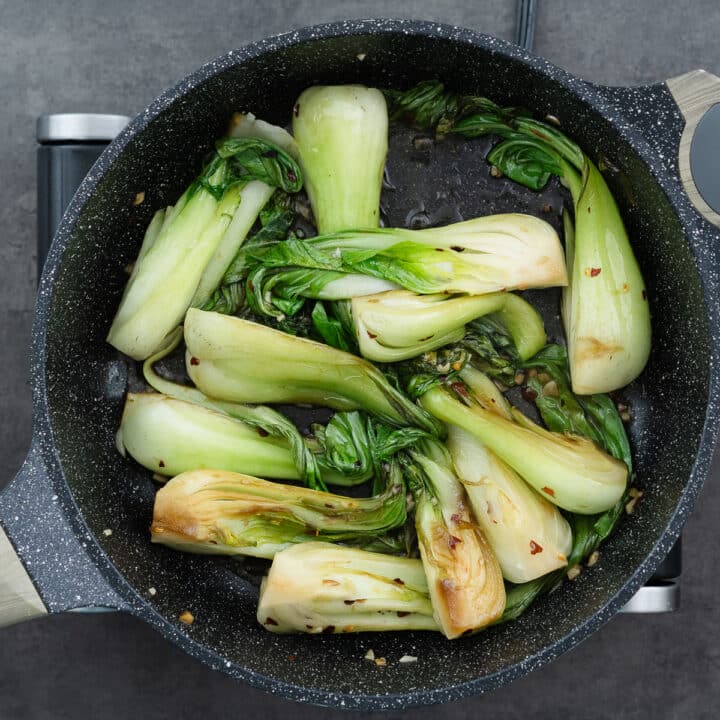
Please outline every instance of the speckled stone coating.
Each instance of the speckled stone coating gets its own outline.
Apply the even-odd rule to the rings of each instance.
[[[32,367],[36,438],[26,466],[0,497],[0,517],[51,612],[89,605],[114,607],[139,615],[196,658],[251,684],[294,699],[337,707],[387,709],[439,702],[490,690],[553,659],[608,621],[652,573],[672,545],[693,506],[707,471],[717,428],[720,236],[694,210],[681,188],[675,162],[682,120],[665,86],[623,90],[592,86],[506,43],[462,29],[410,21],[366,21],[321,26],[256,43],[210,63],[159,98],[108,148],[81,186],[57,234],[42,280],[34,326]],[[349,636],[273,636],[255,624],[256,589],[237,564],[178,554],[147,542],[154,487],[146,475],[116,453],[113,444],[128,376],[128,364],[103,341],[126,279],[122,269],[134,256],[152,211],[174,200],[235,109],[247,109],[271,121],[286,121],[297,92],[312,83],[358,81],[381,86],[403,86],[435,76],[453,87],[558,116],[567,132],[607,168],[608,181],[619,202],[645,276],[654,319],[654,350],[646,372],[628,391],[636,416],[632,428],[638,481],[646,493],[636,513],[604,547],[599,564],[553,595],[539,602],[517,622],[451,643],[436,635],[420,633]],[[383,669],[362,659],[369,647],[389,662]],[[191,627],[177,621],[184,609],[196,616]],[[146,191],[145,203],[134,208],[132,201],[140,189]],[[397,661],[405,653],[419,658],[407,666]]]

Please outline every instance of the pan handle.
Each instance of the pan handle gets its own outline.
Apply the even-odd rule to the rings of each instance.
[[[55,493],[42,457],[39,441],[35,439],[21,470],[0,494],[0,627],[58,612],[105,608],[114,610],[127,609],[127,605],[111,586],[101,570],[103,560],[91,557],[88,549],[95,545],[93,540],[69,521],[75,509],[70,498],[64,500]]]
[[[704,70],[699,69],[667,80],[666,84],[685,120],[685,127],[681,136],[679,148],[679,168],[680,178],[688,196],[695,207],[705,219],[720,228],[720,173],[717,168],[720,161],[720,78]]]

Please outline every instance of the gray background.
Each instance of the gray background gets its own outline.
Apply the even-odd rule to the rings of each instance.
[[[349,17],[392,16],[431,19],[465,26],[508,39],[513,37],[515,0],[329,2],[325,0],[172,3],[130,0],[111,5],[100,0],[56,0],[51,3],[0,1],[0,182],[4,191],[0,215],[0,488],[19,467],[29,443],[31,408],[27,360],[35,283],[35,117],[43,112],[82,111],[136,113],[164,89],[208,59],[254,39],[309,24]],[[494,720],[544,718],[717,718],[720,699],[720,609],[717,602],[720,568],[716,543],[716,519],[720,511],[719,463],[684,534],[683,610],[673,616],[619,617],[578,648],[545,668],[490,695],[438,708],[389,714],[385,717],[474,717],[482,714]],[[66,615],[53,617],[0,631],[0,720],[40,718],[221,718],[340,717],[340,712],[298,706],[238,684],[188,658],[140,622],[118,614],[87,617]],[[655,82],[700,66],[720,75],[720,3],[716,0],[662,2],[615,0],[541,0],[535,51],[574,73],[596,82],[627,85]]]

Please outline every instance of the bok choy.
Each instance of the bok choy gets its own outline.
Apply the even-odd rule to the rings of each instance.
[[[439,419],[466,430],[511,467],[527,482],[551,502],[566,510],[582,514],[591,514],[605,511],[614,506],[622,496],[625,489],[628,472],[625,464],[609,456],[590,440],[577,435],[554,433],[538,426],[513,407],[510,411],[512,419],[503,418],[477,401],[465,383],[455,381],[452,388],[436,386],[428,390],[420,399],[421,405]]]
[[[218,142],[216,151],[201,173],[185,192],[175,206],[156,218],[150,225],[107,338],[109,343],[134,359],[144,360],[159,347],[165,337],[179,324],[191,303],[202,304],[215,289],[240,242],[275,186],[292,193],[302,187],[302,177],[297,163],[280,148],[264,140],[253,138],[227,138]],[[267,190],[253,181],[259,181]]]
[[[293,545],[275,554],[269,573],[262,582],[257,613],[258,622],[269,631],[277,633],[346,633],[374,631],[421,630],[438,630],[422,564],[418,559],[403,558],[320,542]]]
[[[289,335],[253,322],[191,308],[187,313],[184,328],[186,347],[186,368],[191,379],[203,393],[209,397],[240,403],[308,403],[340,410],[366,410],[382,422],[393,427],[415,426],[435,435],[443,434],[442,425],[393,386],[378,369],[363,359],[310,340]]]
[[[371,498],[352,498],[325,492],[268,481],[242,474],[216,470],[197,470],[183,473],[169,480],[156,494],[151,531],[152,541],[188,552],[209,554],[240,555],[268,558],[291,544],[316,540],[342,541],[372,545],[380,535],[404,524],[406,516],[406,498],[401,473],[395,461],[388,466],[384,490]]]
[[[245,249],[256,269],[249,285],[258,305],[279,286],[281,297],[312,297],[322,299],[335,299],[379,292],[351,286],[332,298],[322,294],[330,283],[339,284],[345,275],[366,275],[423,294],[446,293],[467,293],[476,295],[506,290],[567,285],[567,276],[563,252],[557,233],[548,223],[532,216],[519,214],[506,214],[476,218],[447,226],[418,230],[387,228],[342,231],[303,240],[295,239]],[[298,272],[298,268],[313,269],[314,273]]]
[[[306,89],[297,99],[293,112],[293,132],[298,146],[301,165],[318,232],[325,234],[349,229],[378,228],[380,219],[380,193],[388,145],[388,117],[385,99],[379,90],[357,85],[317,86]]]
[[[404,463],[405,476],[415,501],[415,522],[420,552],[428,584],[435,619],[444,634],[450,639],[476,631],[494,622],[501,616],[505,606],[505,593],[501,570],[495,555],[482,532],[469,513],[467,499],[462,485],[452,471],[450,457],[442,444],[428,441],[417,450],[410,450]]]

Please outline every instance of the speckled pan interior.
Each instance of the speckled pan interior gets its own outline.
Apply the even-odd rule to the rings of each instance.
[[[44,345],[36,346],[37,394],[48,413],[55,449],[44,454],[58,493],[68,485],[91,534],[90,554],[110,559],[105,578],[129,607],[201,660],[253,684],[299,700],[346,707],[387,708],[437,702],[491,689],[545,662],[578,642],[610,617],[652,571],[670,547],[693,504],[707,468],[715,427],[715,406],[708,401],[718,382],[711,365],[711,324],[717,319],[714,234],[690,208],[675,175],[674,160],[682,122],[664,86],[633,92],[602,92],[505,43],[466,31],[424,23],[372,22],[325,26],[266,41],[218,59],[170,91],[134,121],[99,161],[77,196],[57,238],[43,282],[36,333],[46,332]],[[379,86],[403,87],[436,76],[457,89],[559,116],[565,129],[596,159],[602,159],[629,229],[646,279],[654,321],[654,349],[646,372],[627,393],[637,412],[632,432],[638,484],[646,490],[642,504],[604,548],[598,565],[535,606],[518,621],[454,643],[425,633],[346,636],[274,636],[255,622],[256,589],[237,563],[179,554],[149,543],[148,532],[154,488],[146,472],[118,455],[113,444],[128,376],[127,362],[103,341],[126,280],[123,268],[134,258],[152,211],[175,200],[235,110],[249,110],[271,122],[288,122],[294,98],[309,84],[359,82]],[[477,157],[458,151],[459,195],[472,198]],[[410,206],[414,192],[433,187],[433,166],[428,164],[407,191]],[[362,659],[369,647],[389,661],[383,669]],[[469,201],[467,212],[493,211],[487,201]],[[188,608],[196,623],[184,627],[176,618]],[[662,133],[654,132],[646,112],[662,122]],[[398,664],[404,654],[418,656],[417,664]],[[132,206],[137,192],[145,191],[144,204]],[[401,203],[389,213],[402,223]]]

